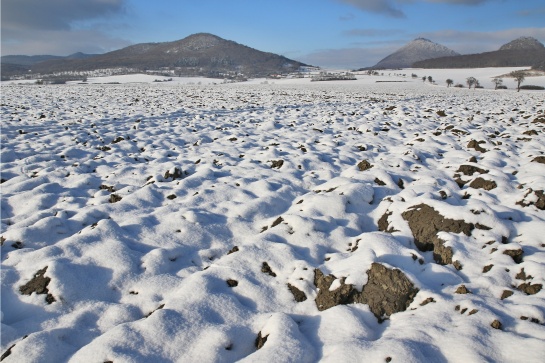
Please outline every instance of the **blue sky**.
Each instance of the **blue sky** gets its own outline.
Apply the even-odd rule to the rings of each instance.
[[[71,0],[1,0],[2,55],[17,54],[33,55],[42,54],[66,55],[79,51],[87,53],[102,53],[138,43],[172,41],[200,32],[207,32],[264,51],[272,52],[316,66],[350,68],[370,66],[416,37],[422,36],[464,54],[496,50],[502,45],[520,36],[532,36],[545,43],[545,1],[541,0],[276,0],[272,1],[258,0]]]

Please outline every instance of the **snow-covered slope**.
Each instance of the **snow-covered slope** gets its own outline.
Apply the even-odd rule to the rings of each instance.
[[[1,265],[2,359],[6,362],[316,362],[368,361],[373,362],[541,362],[545,353],[545,154],[545,106],[542,92],[485,91],[439,87],[420,82],[363,84],[346,83],[185,85],[166,83],[111,85],[2,85]]]
[[[415,62],[430,59],[442,57],[459,55],[460,54],[440,44],[436,43],[424,38],[417,38],[390,55],[378,62],[373,68],[381,69],[410,68]]]

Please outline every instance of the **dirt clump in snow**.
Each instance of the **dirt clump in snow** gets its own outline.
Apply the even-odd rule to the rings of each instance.
[[[261,272],[266,273],[273,277],[274,277],[278,276],[276,274],[271,268],[267,262],[264,262],[262,263]]]
[[[503,300],[513,295],[514,294],[513,291],[509,290],[505,290],[502,292],[501,299],[502,300]]]
[[[368,272],[368,282],[363,288],[361,295],[361,302],[369,305],[371,312],[380,320],[384,315],[389,316],[397,312],[405,311],[412,302],[419,290],[414,285],[400,269],[389,269],[382,265],[374,262]]]
[[[491,323],[491,327],[495,329],[500,329],[500,331],[502,327],[502,323],[498,320],[497,319],[495,320]]]
[[[114,203],[118,202],[122,200],[122,197],[116,194],[111,194],[109,199],[109,203]]]
[[[456,220],[443,217],[440,213],[431,207],[425,204],[419,204],[402,213],[402,216],[408,223],[414,238],[415,245],[421,251],[433,251],[434,260],[438,263],[444,265],[453,263],[452,258],[453,254],[452,247],[444,247],[444,241],[437,237],[437,233],[441,231],[455,233],[463,233],[468,236],[474,228],[473,224],[467,223],[463,220]]]
[[[302,302],[308,299],[305,293],[289,283],[287,284],[288,288],[294,297],[295,301],[298,302]]]
[[[392,226],[389,230],[388,227],[389,225],[388,218],[391,214],[392,216],[392,212],[388,211],[386,211],[381,217],[378,221],[378,230],[384,232],[391,233],[395,230],[394,229]]]
[[[271,164],[271,168],[274,168],[279,169],[283,166],[284,162],[284,161],[280,159],[281,160],[273,160]]]
[[[175,167],[171,169],[166,171],[164,175],[164,179],[167,179],[172,178],[172,180],[179,179],[181,179],[183,175],[181,168]]]
[[[369,161],[365,160],[364,160],[357,164],[357,166],[360,171],[364,171],[372,168],[374,166],[370,164]]]
[[[471,176],[475,173],[485,174],[488,173],[488,170],[482,169],[476,166],[470,165],[461,165],[457,171],[463,173],[464,175]]]
[[[479,144],[484,143],[484,141],[480,141],[472,140],[468,143],[467,148],[472,148],[482,153],[486,152],[487,150],[481,147]]]
[[[455,292],[457,294],[468,294],[472,293],[468,290],[466,286],[462,284],[462,285],[459,286]]]
[[[321,311],[340,304],[361,303],[369,305],[371,311],[381,322],[384,316],[389,316],[397,312],[405,311],[412,302],[418,291],[418,290],[402,271],[397,269],[390,269],[378,263],[373,263],[367,272],[368,278],[368,282],[359,293],[351,284],[345,284],[345,278],[340,278],[340,287],[330,292],[330,285],[337,279],[332,275],[325,276],[319,269],[315,270],[314,284],[319,290],[315,301],[318,308]]]
[[[24,285],[20,286],[19,291],[24,295],[30,295],[34,292],[38,294],[47,294],[45,299],[48,304],[50,304],[56,301],[52,294],[50,294],[47,287],[51,280],[49,277],[44,276],[46,271],[48,267],[47,266],[35,273],[34,277],[28,282]]]
[[[266,342],[268,338],[268,335],[264,336],[262,336],[261,331],[260,331],[255,341],[255,346],[258,350],[262,348]]]
[[[542,284],[537,284],[523,283],[516,288],[528,295],[533,295],[538,293],[542,288]]]
[[[545,164],[545,156],[537,156],[539,157],[535,157],[532,161],[533,162],[542,163],[540,164]]]
[[[544,190],[535,190],[529,189],[525,196],[523,200],[516,202],[517,205],[521,205],[523,207],[527,207],[531,205],[533,205],[537,208],[541,210],[545,210],[545,194]],[[534,195],[536,200],[531,200],[527,202],[525,200],[532,192],[533,190]]]
[[[324,275],[320,269],[315,269],[314,274],[314,284],[319,290],[315,300],[318,310],[322,311],[338,305],[350,304],[356,302],[355,295],[359,294],[357,290],[350,284],[345,284],[345,278],[340,278],[340,287],[330,292],[330,286],[337,278],[333,275]]]
[[[226,282],[229,287],[234,287],[238,286],[238,281],[237,281],[233,279],[228,279]]]
[[[506,250],[502,253],[511,257],[515,263],[519,264],[523,262],[523,250],[521,249],[517,249],[513,250]]]
[[[495,181],[486,180],[480,177],[478,177],[470,183],[469,187],[476,189],[483,189],[488,191],[493,189],[497,187],[497,185]]]

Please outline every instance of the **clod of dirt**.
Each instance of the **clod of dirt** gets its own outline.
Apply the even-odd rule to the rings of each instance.
[[[226,282],[229,287],[234,287],[238,286],[238,281],[237,281],[233,279],[228,279]]]
[[[502,291],[500,299],[507,299],[508,297],[513,295],[514,293],[513,291],[509,290],[503,290],[503,293]]]
[[[537,284],[523,283],[516,288],[528,295],[533,295],[538,293],[542,288],[542,284]]]
[[[166,198],[170,200],[172,200],[178,197],[174,194],[170,194],[172,195],[168,195]]]
[[[375,178],[374,181],[377,185],[381,186],[385,186],[387,184],[381,180],[377,178]]]
[[[535,157],[531,162],[535,162],[545,164],[545,156],[537,156],[539,157]]]
[[[0,361],[5,360],[3,359],[7,358],[10,354],[11,356],[12,350],[15,346],[17,344],[14,344],[10,346],[0,357]]]
[[[501,329],[502,327],[502,323],[498,320],[497,319],[495,320],[491,323],[491,327],[495,329]]]
[[[284,221],[282,217],[281,216],[279,217],[272,223],[271,228],[272,228],[276,226],[277,226]]]
[[[463,233],[468,236],[474,228],[473,224],[467,223],[463,220],[456,220],[443,217],[441,214],[431,207],[425,204],[421,204],[412,207],[401,215],[408,223],[414,238],[415,245],[421,251],[433,251],[434,260],[438,263],[444,265],[453,263],[452,258],[453,254],[452,247],[444,247],[444,241],[437,237],[437,233],[441,231],[455,233]]]
[[[343,305],[356,302],[354,296],[359,292],[350,284],[344,284],[344,278],[341,279],[341,286],[335,290],[331,291],[329,289],[331,285],[337,278],[333,275],[329,275],[325,276],[320,269],[315,269],[314,273],[314,284],[319,290],[315,302],[318,310],[322,311],[338,305]]]
[[[124,139],[124,138],[120,136],[121,137],[118,137],[111,142],[111,144],[115,144],[120,142],[126,139]]]
[[[545,210],[545,194],[543,190],[538,190],[534,191],[530,188],[523,198],[525,198],[533,192],[537,198],[537,201],[533,201],[525,202],[525,200],[517,201],[516,203],[517,205],[521,205],[523,207],[527,207],[531,205],[535,205],[535,207],[541,210]]]
[[[492,264],[488,265],[483,268],[483,273],[489,272],[491,270],[494,265]]]
[[[436,112],[437,115],[441,117],[445,117],[447,116],[444,110],[440,110]]]
[[[273,277],[275,277],[277,276],[276,273],[274,273],[266,261],[262,263],[261,272],[266,273]]]
[[[481,147],[479,144],[483,141],[479,142],[475,140],[472,140],[468,143],[467,148],[472,148],[482,153],[486,152],[487,150]]]
[[[389,226],[388,217],[393,213],[388,211],[384,213],[378,221],[378,230],[381,231],[389,233],[391,233],[395,230],[394,229],[392,226],[389,230],[388,227]]]
[[[273,160],[271,166],[271,168],[275,168],[280,169],[283,165],[284,161],[282,160]]]
[[[475,173],[485,174],[489,172],[488,170],[482,169],[478,167],[470,165],[461,165],[457,171],[463,173],[464,175],[471,176]]]
[[[102,190],[106,190],[110,192],[111,193],[115,192],[115,187],[113,186],[108,186],[103,184],[99,186],[99,189]]]
[[[118,202],[122,200],[122,197],[116,194],[111,194],[109,199],[109,203],[114,203]]]
[[[308,299],[305,293],[294,286],[288,283],[287,285],[290,291],[293,295],[296,302],[302,302]]]
[[[268,338],[268,335],[264,336],[262,336],[261,331],[260,331],[255,341],[255,346],[258,350],[262,348],[266,342]]]
[[[509,256],[513,259],[515,263],[519,264],[523,262],[523,250],[521,249],[518,249],[514,250],[506,250],[502,253]]]
[[[492,181],[486,180],[480,177],[479,177],[477,178],[471,182],[469,186],[472,188],[477,189],[491,190],[497,187],[496,181]]]
[[[30,295],[35,292],[38,294],[46,294],[45,300],[49,305],[57,300],[49,293],[47,286],[51,280],[49,277],[44,276],[46,271],[48,267],[47,266],[37,272],[31,280],[24,285],[20,286],[19,290],[22,294],[26,295]]]
[[[421,303],[420,302],[420,306],[424,306],[430,303],[435,303],[435,302],[434,298],[430,297],[426,299]]]
[[[389,269],[382,265],[374,262],[368,272],[368,282],[363,288],[360,296],[361,302],[369,305],[371,312],[380,320],[384,315],[389,316],[396,312],[405,311],[412,302],[419,291],[400,269]]]
[[[373,166],[366,160],[364,160],[357,164],[357,166],[360,171],[364,171],[372,168]]]
[[[468,290],[466,286],[462,284],[462,285],[459,286],[455,292],[457,294],[468,294],[472,293]]]
[[[358,292],[351,284],[344,284],[345,279],[341,278],[340,283],[340,287],[332,291],[328,290],[336,277],[332,275],[325,276],[319,269],[315,270],[314,284],[319,290],[315,301],[317,306],[318,310],[322,311],[334,306],[342,304],[359,303],[367,304],[375,316],[382,322],[383,316],[389,316],[397,312],[405,311],[412,302],[418,291],[412,282],[407,278],[403,272],[397,269],[389,269],[382,265],[377,263],[373,263],[370,270],[367,271],[368,279],[367,284],[363,287],[362,292]]]
[[[160,305],[154,310],[150,312],[146,315],[146,318],[150,316],[155,312],[158,310],[160,310],[164,308],[165,304],[162,304]]]
[[[525,281],[534,278],[530,275],[527,275],[524,270],[524,268],[522,268],[520,272],[515,276],[516,279],[523,280]]]
[[[227,255],[234,253],[239,251],[239,250],[238,246],[234,246],[231,250],[228,251]]]
[[[172,169],[167,171],[164,175],[164,179],[167,179],[172,178],[172,180],[179,179],[181,179],[183,175],[181,168],[175,167]]]

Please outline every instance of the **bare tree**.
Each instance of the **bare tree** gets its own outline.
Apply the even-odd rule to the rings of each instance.
[[[501,86],[503,82],[503,79],[499,77],[495,77],[493,80],[493,82],[495,85],[495,90],[497,90],[499,86]]]
[[[521,83],[525,80],[525,72],[521,70],[517,70],[519,71],[514,71],[510,73],[510,76],[514,78],[514,79],[517,83],[517,92],[519,92]]]
[[[453,84],[453,80],[452,79],[448,79],[446,80],[447,86],[448,87],[449,87]]]
[[[471,89],[471,87],[475,85],[477,81],[476,78],[472,77],[468,77],[466,80],[467,85],[468,83],[468,88]]]

